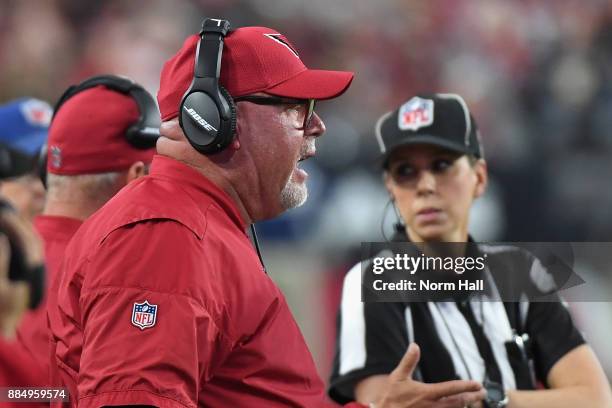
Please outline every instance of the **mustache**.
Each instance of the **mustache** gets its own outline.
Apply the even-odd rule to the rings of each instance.
[[[305,155],[309,152],[315,150],[315,140],[316,139],[312,138],[311,139],[307,139],[300,149],[300,157],[306,156]]]

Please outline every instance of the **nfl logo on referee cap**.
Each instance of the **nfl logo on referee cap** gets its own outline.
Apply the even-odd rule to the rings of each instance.
[[[131,323],[142,330],[152,327],[156,324],[157,309],[159,306],[151,304],[146,300],[142,303],[134,303],[133,307]]]
[[[418,97],[414,97],[400,107],[398,117],[398,126],[400,130],[410,130],[415,131],[422,127],[428,126],[432,124],[434,119],[434,104],[433,100]]]

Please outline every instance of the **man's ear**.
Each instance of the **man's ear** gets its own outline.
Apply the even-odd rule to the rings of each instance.
[[[144,176],[147,174],[147,166],[141,161],[139,161],[134,163],[128,168],[126,179],[126,184],[128,184],[132,181]]]
[[[474,165],[474,169],[476,176],[476,183],[474,193],[474,198],[477,198],[483,195],[486,190],[488,183],[488,170],[487,165],[485,160],[479,159]]]
[[[229,146],[230,149],[235,150],[239,150],[241,145],[239,139],[237,135],[235,135],[232,141]]]
[[[241,130],[242,127],[240,122],[237,117],[236,119],[236,123],[234,135],[232,141],[229,146],[230,149],[235,150],[239,150],[241,146],[240,140]]]

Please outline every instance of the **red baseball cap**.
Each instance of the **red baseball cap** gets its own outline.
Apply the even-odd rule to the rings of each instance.
[[[300,99],[329,99],[339,96],[347,90],[353,78],[353,72],[308,69],[301,60],[295,48],[284,35],[273,29],[264,27],[242,27],[228,33],[225,39],[221,65],[220,83],[234,98],[258,92],[263,92],[277,96]],[[168,120],[177,117],[181,100],[193,80],[195,64],[195,51],[200,37],[196,34],[187,38],[179,52],[166,62],[162,70],[158,95],[158,100],[162,120]]]
[[[54,117],[49,129],[47,156],[47,171],[54,174],[69,175],[90,174],[125,170],[138,160],[147,164],[151,162],[156,149],[138,149],[129,144],[126,137],[126,130],[139,120],[139,110],[136,101],[130,96],[99,85],[76,94],[65,102]]]

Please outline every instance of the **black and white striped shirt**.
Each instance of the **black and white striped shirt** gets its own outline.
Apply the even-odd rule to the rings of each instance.
[[[354,387],[360,381],[370,376],[389,373],[398,365],[410,342],[416,342],[421,347],[421,356],[415,375],[417,379],[430,383],[459,379],[471,379],[482,381],[487,373],[494,371],[505,389],[533,389],[533,378],[545,385],[548,372],[559,359],[585,341],[575,327],[568,311],[561,302],[520,302],[482,301],[481,297],[474,297],[462,302],[361,302],[361,262],[352,268],[345,277],[337,325],[336,353],[330,383],[329,396],[340,404],[354,399]],[[529,335],[530,362],[519,357],[510,345],[516,333]],[[526,277],[536,283],[541,277],[541,264],[532,256],[525,256]],[[503,256],[498,247],[489,257]]]

